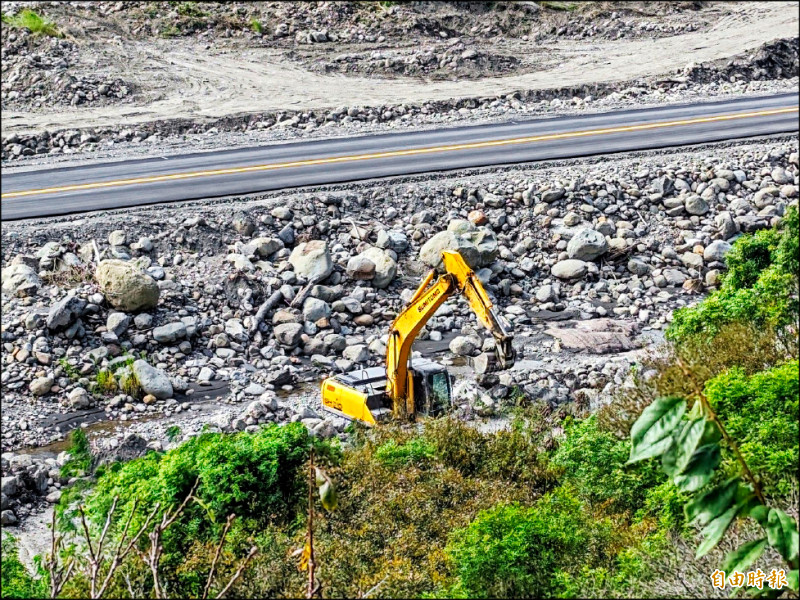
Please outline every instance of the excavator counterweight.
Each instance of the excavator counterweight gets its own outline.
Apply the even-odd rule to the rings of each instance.
[[[322,383],[322,402],[325,409],[347,418],[358,420],[372,425],[391,416],[412,418],[419,413],[435,416],[450,408],[451,381],[445,367],[429,360],[411,359],[411,349],[415,339],[425,324],[448,298],[457,293],[464,296],[482,324],[491,332],[495,340],[496,367],[500,369],[512,368],[516,356],[512,344],[513,338],[508,323],[496,312],[482,283],[458,252],[444,251],[442,255],[444,274],[434,281],[436,270],[431,270],[415,292],[406,306],[396,317],[390,329],[387,346],[385,367],[362,369],[326,378]]]

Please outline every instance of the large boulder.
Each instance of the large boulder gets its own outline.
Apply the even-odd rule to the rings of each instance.
[[[375,271],[372,280],[372,285],[377,288],[382,289],[388,287],[394,279],[396,272],[396,262],[385,252],[379,248],[371,247],[364,251],[360,256],[370,261],[375,264]]]
[[[576,233],[569,242],[567,246],[567,252],[570,258],[585,261],[591,261],[603,255],[608,249],[608,245],[604,236],[598,232],[588,228],[583,228]]]
[[[443,251],[448,250],[460,253],[465,262],[474,270],[487,266],[497,258],[499,251],[496,235],[490,229],[483,227],[477,227],[468,221],[459,219],[450,222],[447,230],[436,234],[421,247],[419,256],[420,260],[430,266],[441,270],[443,266],[441,255]]]
[[[35,295],[42,283],[35,269],[27,264],[21,263],[16,263],[2,269],[1,277],[2,281],[2,292],[19,297],[25,297]]]
[[[166,372],[150,365],[144,360],[140,359],[133,362],[132,369],[133,373],[138,381],[140,386],[145,394],[151,394],[157,398],[163,399],[170,398],[173,394],[173,386]]]
[[[324,241],[317,240],[313,240],[308,242],[302,243],[295,247],[290,256],[289,261],[292,265],[296,274],[305,279],[311,281],[320,281],[328,277],[333,272],[333,263],[327,245]]]
[[[143,272],[135,263],[115,259],[101,261],[96,270],[95,277],[108,302],[116,309],[126,312],[130,312],[154,308],[157,304],[159,296],[159,289],[155,280]]]

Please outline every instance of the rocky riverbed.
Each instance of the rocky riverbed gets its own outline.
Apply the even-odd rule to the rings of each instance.
[[[344,421],[321,412],[317,392],[321,377],[344,370],[382,364],[389,325],[444,248],[458,249],[483,281],[502,315],[513,325],[518,361],[513,370],[476,377],[466,363],[493,347],[464,300],[450,299],[422,331],[416,349],[455,366],[460,378],[455,410],[462,418],[490,423],[514,404],[535,402],[577,410],[593,409],[609,399],[642,352],[660,339],[674,309],[689,304],[716,286],[725,267],[725,255],[737,235],[774,225],[798,194],[798,150],[796,137],[616,157],[359,184],[197,203],[184,203],[2,225],[3,525],[23,521],[35,505],[57,501],[60,486],[58,444],[39,454],[24,450],[61,442],[72,427],[86,425],[96,451],[110,460],[171,444],[167,429],[177,424],[182,439],[202,430],[252,430],[267,422],[302,421],[316,436],[346,436]]]

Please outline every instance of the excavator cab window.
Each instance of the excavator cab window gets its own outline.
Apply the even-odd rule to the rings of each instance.
[[[451,400],[450,391],[450,379],[447,372],[441,372],[428,374],[427,379],[427,389],[429,400],[428,404],[429,414],[432,416],[438,416],[444,413],[449,409]]]

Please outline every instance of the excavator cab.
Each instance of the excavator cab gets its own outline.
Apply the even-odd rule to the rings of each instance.
[[[413,396],[415,413],[433,417],[441,416],[449,410],[452,402],[451,397],[451,381],[450,376],[444,366],[430,360],[412,359]]]

